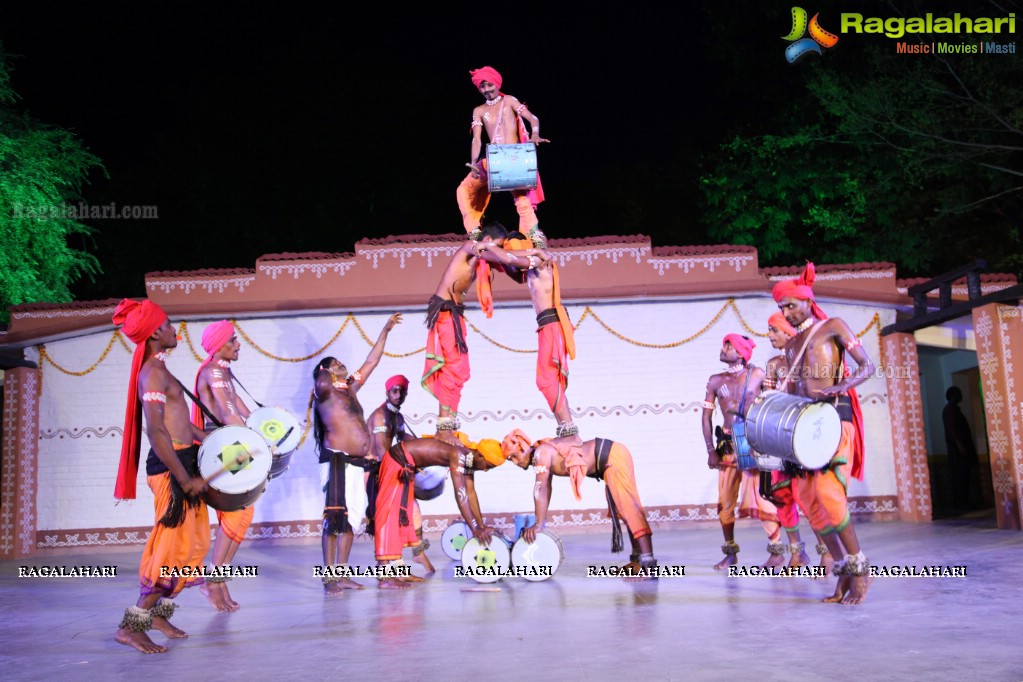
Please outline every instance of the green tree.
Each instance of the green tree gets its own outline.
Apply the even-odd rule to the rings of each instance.
[[[878,45],[857,44],[855,58],[796,65],[806,88],[781,112],[775,112],[763,133],[736,137],[709,159],[701,180],[710,234],[717,239],[757,246],[766,264],[793,264],[807,258],[825,262],[889,260],[912,272],[944,270],[976,257],[986,257],[994,270],[1023,271],[1023,245],[1019,225],[1023,215],[1023,94],[1018,87],[1018,64],[1013,55],[898,55],[891,40]],[[901,4],[907,17],[919,15],[917,3],[888,3],[893,15]],[[929,2],[926,11],[938,9]]]
[[[93,255],[72,245],[84,241],[93,229],[75,219],[73,209],[81,200],[81,189],[92,169],[103,170],[100,160],[88,151],[79,139],[69,131],[39,122],[15,106],[18,99],[10,84],[10,60],[0,49],[0,323],[8,320],[8,306],[31,302],[63,302],[72,300],[69,285],[84,275],[100,273],[99,263]]]

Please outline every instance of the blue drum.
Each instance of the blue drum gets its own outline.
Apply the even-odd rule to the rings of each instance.
[[[520,190],[534,190],[537,186],[537,166],[536,145],[532,143],[516,144],[487,145],[487,165],[488,187],[490,192]]]

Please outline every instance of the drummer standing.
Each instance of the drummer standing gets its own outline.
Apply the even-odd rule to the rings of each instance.
[[[207,506],[199,497],[206,483],[198,474],[198,450],[193,441],[206,435],[191,423],[180,382],[171,375],[166,366],[167,351],[177,346],[176,334],[162,309],[152,302],[124,299],[116,308],[113,318],[114,325],[122,325],[121,332],[137,345],[131,366],[125,423],[115,496],[119,500],[135,498],[141,439],[141,416],[145,415],[146,432],[151,448],[146,462],[147,482],[154,495],[156,523],[147,540],[140,563],[140,594],[137,602],[126,610],[115,636],[116,641],[148,654],[165,652],[166,648],[153,642],[146,633],[154,627],[169,638],[185,638],[188,634],[168,622],[176,606],[171,600],[184,588],[202,583],[201,577],[185,577],[198,573],[209,546],[209,526]]]
[[[761,389],[765,374],[762,369],[747,365],[755,345],[751,340],[738,334],[727,334],[718,358],[727,365],[727,370],[710,376],[703,405],[702,428],[708,454],[707,467],[718,470],[718,500],[717,509],[725,543],[722,547],[724,558],[714,566],[714,570],[722,570],[727,566],[736,564],[739,546],[734,539],[735,509],[742,487],[742,497],[739,512],[739,517],[748,516],[760,519],[769,540],[768,550],[770,555],[764,566],[781,566],[784,562],[784,545],[780,542],[781,530],[775,506],[759,495],[759,471],[755,469],[740,471],[737,466],[732,436],[732,429],[738,409],[748,410]],[[724,424],[718,429],[716,446],[712,441],[713,429],[712,422],[715,400],[720,401]]]
[[[345,465],[350,463],[364,469],[371,467],[373,461],[370,454],[371,437],[357,393],[381,360],[388,334],[394,326],[402,321],[401,313],[393,313],[387,321],[364,363],[356,372],[349,374],[346,366],[334,357],[323,358],[313,370],[314,385],[312,396],[314,411],[314,435],[320,463],[329,465],[322,528],[322,546],[324,565],[334,567],[324,578],[324,591],[331,596],[341,595],[344,589],[362,589],[362,586],[345,576],[354,536],[348,517],[345,495]]]
[[[370,415],[367,421],[372,437],[370,449],[375,466],[367,472],[367,490],[368,506],[367,513],[371,519],[369,529],[375,525],[375,511],[377,484],[376,476],[379,471],[379,465],[389,449],[395,441],[402,442],[416,437],[406,425],[404,415],[399,411],[408,394],[409,379],[402,375],[395,375],[388,379],[385,385],[386,401]],[[422,523],[422,516],[418,500],[412,499],[413,524],[419,544],[412,549],[413,561],[422,565],[428,574],[433,574],[436,570],[425,553],[430,546],[429,540],[423,538]],[[368,530],[372,536],[375,530]]]
[[[222,425],[244,426],[250,411],[235,391],[231,363],[239,358],[240,345],[233,324],[225,319],[206,326],[201,339],[202,347],[209,357],[201,364],[196,377],[194,389],[198,398]],[[251,505],[236,511],[215,511],[219,525],[212,555],[212,562],[215,567],[230,565],[252,522],[255,507]],[[206,577],[205,583],[200,589],[217,611],[235,611],[241,606],[232,599],[226,584],[230,577]],[[192,405],[192,421],[198,428],[213,428],[213,423],[204,423],[204,417],[198,405]]]
[[[808,263],[798,278],[777,283],[773,289],[773,296],[786,320],[794,327],[797,333],[785,346],[785,354],[793,379],[788,385],[788,392],[816,400],[837,400],[837,408],[842,421],[842,434],[839,447],[828,466],[821,470],[804,472],[795,479],[798,496],[811,510],[810,522],[813,529],[820,534],[835,560],[832,572],[839,577],[835,593],[824,601],[856,605],[864,599],[869,585],[869,562],[862,552],[848,511],[847,492],[848,475],[862,480],[864,451],[862,414],[854,387],[862,383],[874,373],[875,367],[856,336],[845,322],[838,318],[829,318],[815,302],[812,286],[815,279],[815,265]],[[846,366],[846,356],[850,356],[858,364],[855,373]]]
[[[518,98],[499,92],[503,81],[500,74],[489,65],[469,72],[473,83],[486,100],[473,110],[471,126],[472,137],[470,161],[467,165],[471,171],[456,189],[456,197],[466,231],[474,241],[479,239],[482,215],[490,199],[485,163],[480,158],[482,147],[482,131],[485,127],[490,143],[496,145],[530,142],[537,144],[550,141],[539,137],[539,120]],[[534,209],[544,199],[538,176],[537,188],[531,191],[515,190],[511,192],[519,218],[519,231],[528,235],[539,248],[546,248],[546,238],[539,229]],[[530,123],[530,133],[527,139],[524,120]]]

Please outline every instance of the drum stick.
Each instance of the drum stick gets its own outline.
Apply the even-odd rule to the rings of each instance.
[[[241,453],[237,455],[230,461],[224,464],[221,469],[215,472],[207,478],[205,479],[205,483],[208,485],[224,473],[230,470],[230,468],[240,463],[242,455]],[[246,450],[245,454],[251,457],[250,453]]]
[[[294,430],[295,426],[291,426],[287,431],[283,437],[275,444],[274,448],[279,448],[283,442],[287,439]]]

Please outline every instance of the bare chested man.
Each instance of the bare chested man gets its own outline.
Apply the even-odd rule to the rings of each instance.
[[[612,526],[612,552],[620,552],[624,547],[620,536],[619,515],[624,520],[630,535],[632,550],[626,572],[654,569],[658,566],[653,554],[652,535],[637,489],[633,459],[628,449],[621,443],[599,438],[578,444],[578,438],[559,438],[534,442],[522,430],[515,429],[502,440],[502,451],[507,458],[523,469],[533,466],[536,475],[533,492],[536,522],[523,530],[523,536],[529,544],[535,541],[537,531],[545,527],[552,490],[552,476],[570,477],[573,492],[577,499],[581,499],[581,482],[585,476],[605,481]]]
[[[467,233],[477,240],[483,213],[490,200],[485,161],[480,159],[482,147],[482,132],[485,127],[490,143],[495,145],[531,142],[538,145],[550,141],[539,137],[539,119],[522,103],[514,97],[500,92],[502,78],[494,68],[486,66],[470,73],[474,85],[484,97],[484,103],[474,108],[471,125],[472,138],[469,173],[456,190],[456,197]],[[536,191],[516,190],[511,191],[519,218],[519,231],[530,236],[539,248],[546,248],[545,237],[539,229],[535,211],[536,205],[543,201],[543,193],[539,183]],[[527,140],[523,120],[529,122],[530,134]]]
[[[239,358],[240,346],[233,324],[226,319],[207,325],[201,339],[204,350],[209,354],[207,360],[202,363],[196,377],[195,388],[196,394],[222,425],[245,425],[250,412],[241,397],[236,393],[230,365]],[[226,512],[217,510],[218,528],[212,559],[213,566],[230,565],[253,519],[254,505],[239,510]],[[207,577],[206,582],[200,589],[217,611],[236,611],[240,606],[231,596],[226,583],[230,578],[225,576]],[[199,427],[214,428],[213,423],[205,424],[203,416],[198,406],[192,406],[192,422]]]
[[[140,595],[134,606],[127,608],[114,639],[147,654],[166,652],[166,647],[154,643],[146,632],[154,627],[169,638],[184,638],[188,635],[168,621],[177,606],[171,601],[184,587],[202,584],[200,573],[209,544],[209,524],[207,506],[199,497],[206,485],[198,470],[196,440],[202,441],[206,434],[191,423],[180,383],[171,375],[166,366],[167,351],[177,346],[176,333],[161,308],[152,302],[124,299],[116,308],[113,321],[130,340],[137,344],[131,368],[123,444],[115,494],[118,499],[134,499],[140,451],[139,408],[145,417],[146,432],[151,448],[146,461],[147,481],[153,493],[157,521],[146,543],[139,569]]]
[[[456,445],[458,440],[451,434],[459,428],[457,415],[462,389],[470,377],[468,349],[465,338],[464,299],[469,288],[479,276],[481,306],[487,311],[492,302],[487,300],[490,282],[489,263],[526,268],[537,267],[549,259],[545,251],[534,249],[511,256],[501,248],[510,234],[499,222],[486,225],[479,241],[466,240],[453,256],[428,304],[426,324],[429,329],[426,347],[426,359],[421,384],[426,391],[438,399],[437,437]]]
[[[738,470],[732,438],[732,428],[737,415],[744,415],[760,392],[765,375],[762,369],[748,365],[754,346],[751,340],[737,334],[728,334],[724,339],[719,359],[727,365],[726,371],[711,376],[707,386],[702,421],[703,433],[708,453],[708,468],[718,469],[718,513],[725,541],[722,547],[724,558],[714,566],[715,570],[722,570],[727,566],[736,564],[739,547],[734,538],[735,508],[742,492],[739,515],[759,518],[768,537],[768,549],[770,556],[763,566],[781,566],[784,562],[784,545],[780,544],[781,530],[774,505],[761,497],[758,490],[760,473],[755,469],[742,471]],[[723,419],[716,446],[712,441],[713,433],[712,417],[716,399],[720,402]]]
[[[774,286],[773,296],[786,319],[798,333],[786,344],[785,353],[792,379],[788,385],[789,392],[816,400],[836,400],[842,423],[842,435],[839,447],[828,466],[821,470],[806,472],[794,479],[799,497],[809,508],[811,525],[820,534],[835,560],[832,572],[839,577],[835,593],[824,601],[851,604],[859,603],[865,598],[869,585],[869,562],[862,552],[849,513],[846,493],[847,475],[862,478],[863,449],[862,418],[854,388],[870,377],[876,368],[856,336],[840,318],[828,318],[815,302],[812,287],[815,277],[814,264],[808,263],[799,278],[780,282]],[[847,355],[857,363],[854,373],[845,366]]]
[[[345,495],[345,465],[350,463],[364,469],[373,465],[370,449],[372,439],[357,394],[382,358],[387,337],[392,328],[402,320],[401,313],[394,313],[387,321],[364,363],[356,372],[349,374],[346,366],[334,357],[323,358],[313,371],[314,433],[320,463],[329,465],[327,481],[322,536],[323,563],[336,569],[324,577],[324,590],[328,595],[335,596],[342,594],[344,589],[362,589],[361,585],[345,576],[354,535],[348,516]]]
[[[385,383],[386,401],[372,413],[367,421],[372,436],[371,453],[375,463],[371,475],[378,475],[379,464],[395,441],[402,442],[416,438],[407,425],[400,409],[408,394],[409,381],[404,375],[395,375]],[[428,574],[434,573],[435,569],[425,552],[430,546],[429,540],[423,537],[421,513],[418,500],[412,499],[413,526],[419,543],[413,550],[413,561],[422,565]],[[369,495],[369,489],[378,485],[377,480],[367,481],[367,490],[372,512],[375,516],[376,491]]]
[[[409,507],[416,470],[430,466],[445,466],[449,467],[457,505],[465,521],[471,528],[475,537],[485,546],[490,545],[495,529],[485,524],[475,489],[474,472],[487,471],[506,462],[499,442],[487,439],[473,444],[460,431],[455,434],[457,446],[435,438],[412,439],[400,442],[389,449],[381,462],[375,517],[375,549],[378,566],[400,561],[403,547],[413,547],[419,544],[412,521],[412,511]],[[380,588],[409,588],[407,581],[391,578],[380,580]]]

